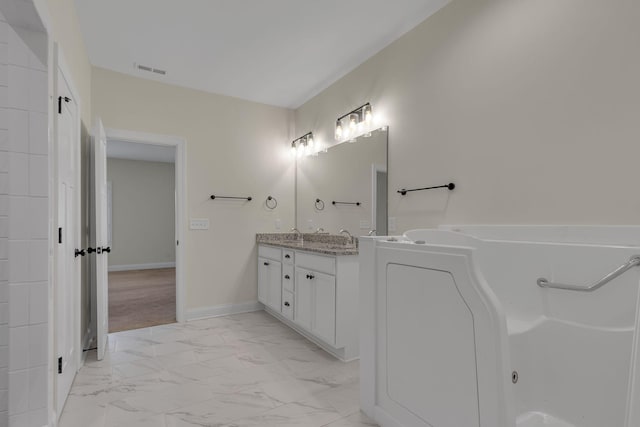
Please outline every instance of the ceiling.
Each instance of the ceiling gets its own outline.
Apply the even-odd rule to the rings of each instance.
[[[450,0],[148,0],[75,0],[82,30],[91,63],[96,66],[132,75],[210,92],[283,107],[296,108],[320,92],[438,10]],[[134,63],[167,71],[164,76],[134,68]]]
[[[136,143],[132,142],[109,139],[107,142],[107,158],[114,158],[168,163],[175,163],[175,147]]]

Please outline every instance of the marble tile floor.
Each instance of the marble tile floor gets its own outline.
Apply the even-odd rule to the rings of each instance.
[[[110,334],[108,353],[103,361],[97,361],[95,352],[91,352],[76,378],[60,420],[60,427],[250,427],[362,427],[377,426],[359,411],[359,386],[358,362],[342,363],[264,312],[255,312],[184,323],[159,326]]]

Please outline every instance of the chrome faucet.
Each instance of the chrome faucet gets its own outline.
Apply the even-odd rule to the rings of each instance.
[[[368,236],[377,236],[377,231],[375,229],[371,229],[368,234]]]
[[[298,229],[294,227],[293,229],[292,227],[290,231],[296,233],[298,238],[301,240],[303,240],[303,235]]]
[[[353,237],[349,231],[345,229],[342,229],[338,232],[341,234],[347,234],[349,238],[349,241],[352,245],[353,243]]]
[[[321,227],[320,227],[316,229],[315,234],[322,234],[326,231]]]

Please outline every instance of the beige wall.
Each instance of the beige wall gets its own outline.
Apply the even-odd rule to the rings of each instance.
[[[292,140],[290,128],[293,113],[289,110],[196,91],[136,78],[98,68],[93,68],[93,113],[95,117],[102,117],[105,127],[178,136],[186,139],[187,163],[187,218],[210,218],[210,229],[205,231],[187,231],[185,244],[187,308],[207,307],[253,301],[257,300],[257,277],[255,232],[274,231],[276,219],[281,219],[283,230],[292,227],[294,222],[294,164],[288,154],[287,141]],[[208,198],[212,194],[238,196],[253,196],[253,202],[212,201]],[[276,197],[279,204],[275,211],[267,210],[263,203],[268,195]]]
[[[59,44],[76,87],[81,98],[81,118],[87,129],[91,124],[91,67],[75,7],[74,0],[33,0],[42,12],[48,16],[50,37]]]
[[[398,231],[444,223],[601,224],[640,224],[640,199],[637,194],[640,123],[640,30],[640,1],[565,0],[456,0],[296,111],[296,135],[312,129],[318,138],[332,138],[334,118],[369,100],[376,113],[382,113],[390,126],[389,145],[389,193],[390,215],[397,217]],[[452,180],[459,186],[452,194],[445,190],[415,193],[403,197],[396,193],[396,189],[445,184]]]
[[[111,252],[109,256],[109,266],[118,266],[175,263],[175,168],[173,163],[167,163],[110,158],[107,162],[107,177],[112,189],[112,229]]]

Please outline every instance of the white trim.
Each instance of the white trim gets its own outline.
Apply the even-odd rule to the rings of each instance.
[[[249,302],[237,304],[231,304],[214,306],[197,308],[187,310],[187,321],[190,321],[215,317],[225,316],[227,315],[261,311],[265,308],[263,305],[257,301]]]
[[[139,264],[117,265],[113,265],[108,267],[108,271],[111,272],[125,271],[142,270],[158,269],[169,268],[176,268],[176,262],[163,262],[161,263],[153,263]]]
[[[186,320],[185,315],[185,289],[186,284],[185,279],[185,263],[186,217],[186,178],[187,174],[186,155],[186,140],[180,137],[117,129],[105,128],[107,140],[116,139],[122,141],[154,145],[169,146],[175,147],[176,151],[175,168],[176,212],[176,225],[175,229],[177,245],[176,248],[176,318],[178,322],[183,322]]]

